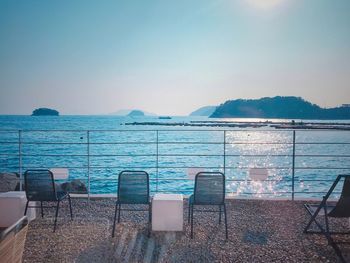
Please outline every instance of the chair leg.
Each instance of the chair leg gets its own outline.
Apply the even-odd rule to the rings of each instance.
[[[43,206],[42,200],[40,203],[41,205],[41,213],[42,219],[44,217]]]
[[[191,209],[191,205],[189,202],[188,207],[188,223],[190,223],[190,219]]]
[[[118,217],[118,223],[120,223],[120,218],[121,208],[121,204],[119,204]]]
[[[152,220],[152,205],[150,202],[149,207],[149,221],[151,224]]]
[[[327,209],[325,205],[324,209],[325,217],[325,221],[326,229],[325,233],[327,237],[328,242],[330,245],[330,237],[329,226],[329,222],[327,213]]]
[[[71,220],[73,220],[73,215],[71,202],[71,198],[69,194],[68,195],[69,206],[70,210]]]
[[[191,208],[191,216],[190,214],[191,220],[191,239],[193,239],[193,210],[194,206],[192,203]]]
[[[149,223],[148,234],[149,239],[151,235],[152,223],[152,203],[149,203]]]
[[[28,200],[26,203],[24,215],[24,217],[27,213],[29,202]]]
[[[225,231],[226,239],[228,239],[228,233],[227,218],[226,207],[225,202],[223,206],[224,208],[225,222]]]
[[[57,203],[55,217],[54,225],[54,229],[53,232],[55,232],[57,223],[57,219],[59,210],[59,206],[60,202],[59,200]]]
[[[341,262],[346,263],[346,262],[342,254],[340,249],[339,248],[335,243],[332,238],[329,229],[329,222],[327,212],[327,208],[328,207],[324,206],[325,218],[326,230],[324,232],[325,235],[329,245],[331,245],[335,251],[335,252],[339,258],[340,258]]]
[[[118,203],[116,203],[114,217],[113,224],[112,237],[114,237],[115,227],[116,220],[118,207]]]
[[[221,218],[222,210],[221,205],[219,205],[219,224],[221,224]]]

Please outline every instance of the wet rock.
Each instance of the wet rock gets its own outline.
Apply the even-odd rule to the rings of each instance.
[[[0,192],[16,191],[16,188],[19,188],[19,175],[16,173],[0,173]]]
[[[66,182],[61,184],[60,187],[62,190],[67,192],[72,193],[87,194],[87,188],[83,182],[77,179],[75,179],[70,182]]]

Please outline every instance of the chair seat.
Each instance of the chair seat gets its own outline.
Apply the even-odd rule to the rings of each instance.
[[[194,195],[192,194],[189,198],[189,204],[200,205],[223,205],[224,203],[208,202],[194,202]]]

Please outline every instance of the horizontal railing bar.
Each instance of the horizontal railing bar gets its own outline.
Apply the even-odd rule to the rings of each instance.
[[[183,156],[185,157],[190,156],[197,157],[195,156],[212,157],[225,157],[223,156],[230,157],[291,157],[294,155],[284,154],[252,154],[254,155],[248,154],[224,154],[226,155],[220,154],[158,154],[159,156],[168,157],[166,156],[172,157],[170,156],[179,157]],[[157,154],[90,154],[91,155],[83,154],[28,154],[22,153],[21,156],[37,156],[68,157],[85,157],[89,156],[94,157],[111,157],[116,156],[114,157],[126,156],[124,157],[150,156],[152,157],[157,156]],[[315,157],[324,158],[328,157],[349,158],[350,155],[295,155],[295,157]],[[18,156],[21,154],[16,153],[10,154],[12,153],[0,153],[0,156]]]
[[[282,180],[273,179],[263,180],[255,180],[237,179],[233,179],[227,178],[226,181],[241,182],[279,182],[283,183],[284,182],[289,182],[293,180],[290,178],[285,178]],[[300,183],[305,182],[334,182],[334,180],[330,179],[296,179],[296,181]],[[166,177],[164,178],[158,178],[160,180],[167,180],[165,181],[172,180],[185,180],[194,181],[194,179],[190,178],[170,178]],[[91,180],[98,181],[118,180],[118,178],[97,178],[91,177]],[[83,180],[87,180],[87,177],[75,177],[70,179],[72,179],[72,180],[76,179]],[[10,180],[16,181],[20,180],[24,181],[24,177],[23,179],[17,178],[12,179],[12,178],[7,179]],[[157,180],[157,178],[152,178],[150,176],[149,180]],[[56,180],[60,180],[62,179],[58,179]]]
[[[24,146],[25,145],[86,145],[89,143],[85,142],[27,142],[23,141],[20,143]],[[18,142],[17,143],[18,145]]]
[[[155,131],[164,132],[193,132],[191,131],[200,132],[211,132],[215,131],[220,132],[224,131],[231,132],[284,132],[286,133],[294,130],[290,129],[276,130],[261,129],[261,130],[248,129],[244,130],[224,129],[216,129],[219,127],[213,127],[213,129],[205,129],[207,127],[204,127],[204,129],[142,129],[143,130],[135,129],[94,129],[90,130],[86,129],[71,129],[73,130],[65,129],[49,129],[45,130],[41,129],[10,129],[0,130],[0,131],[9,132],[19,132],[17,131],[26,132],[84,132],[88,131],[93,133],[94,132],[157,132]]]
[[[91,169],[109,169],[107,168],[116,169],[136,169],[140,168],[147,169],[155,169],[158,167],[154,166],[138,166],[128,167],[122,166],[124,167],[118,166],[90,166]],[[223,167],[209,166],[205,166],[201,167],[197,166],[158,166],[159,169],[185,169],[189,168],[208,169],[223,169]],[[294,169],[299,170],[309,170],[307,169],[314,170],[350,170],[350,167],[345,167],[341,168],[335,167],[331,168],[323,167],[299,167]],[[234,169],[241,170],[253,169],[266,168],[266,167],[228,167],[226,165],[226,169],[230,169],[230,170]],[[268,169],[283,170],[289,170],[292,168],[290,167],[267,167],[267,170]],[[85,166],[84,167],[78,166],[64,166],[65,168],[70,169],[86,169],[89,167]],[[21,166],[27,169],[40,169],[47,168],[47,165],[46,167],[40,166],[32,166],[34,167]],[[60,165],[52,165],[52,167],[60,167]],[[18,168],[18,166],[11,166],[11,168]]]
[[[95,157],[150,157],[154,157],[158,154],[89,154],[91,155],[83,154],[28,154],[22,153],[21,156],[36,156],[40,157],[41,156],[46,157],[44,156],[51,157],[88,157],[86,156]],[[223,156],[230,157],[292,157],[293,155],[284,154],[286,155],[272,154],[267,155],[261,154],[252,155],[242,154],[243,155],[237,154],[224,154],[226,155],[220,154],[160,154],[157,156],[166,157],[179,157],[183,156],[186,157],[190,156],[197,157],[195,156],[204,157],[225,157]],[[310,157],[325,158],[329,157],[346,158],[350,158],[350,155],[295,155],[295,157]],[[19,156],[18,153],[11,154],[7,153],[0,153],[0,156]]]
[[[342,170],[342,169],[346,170],[350,169],[350,167],[343,167],[345,168],[337,167],[330,168],[326,167],[295,167],[295,170],[302,170],[306,169],[323,170]],[[226,166],[226,169],[257,169],[261,168],[272,169],[292,169],[292,167],[234,167]],[[188,167],[186,168],[190,168],[192,167]]]
[[[176,181],[194,181],[194,179],[188,178],[157,178],[159,179],[155,178],[149,177],[149,180],[152,181],[158,180],[169,181],[173,180]],[[90,177],[90,180],[97,181],[114,181],[119,179],[117,178],[96,178]],[[241,182],[256,182],[256,180],[235,179],[225,179],[226,181]],[[291,181],[291,179],[280,181],[282,180],[276,180],[270,179],[272,180],[262,180],[258,182],[287,182]],[[78,179],[87,180],[87,178],[75,178],[73,179]]]
[[[350,167],[297,167],[294,169],[299,170],[307,169],[320,170],[349,170],[350,168]]]
[[[237,195],[268,195],[283,194],[290,194],[293,192],[289,192],[289,191],[287,192],[260,192],[262,193],[258,192],[260,193],[248,192],[241,192]],[[237,192],[229,191],[231,192],[228,192],[228,194],[230,193],[234,193],[237,194]]]
[[[313,191],[302,192],[300,191],[296,191],[293,193],[304,194],[323,194],[321,193],[325,194],[326,194],[326,193],[328,189],[326,190],[321,192]],[[339,194],[342,192],[334,192],[336,191],[332,192],[332,194]]]
[[[257,180],[237,179],[233,179],[227,178],[226,181],[230,181],[247,182],[288,182],[293,180],[290,178],[285,178],[282,180],[273,179],[261,180]],[[334,182],[334,180],[332,179],[297,179],[295,180],[300,182],[298,183],[305,182]],[[172,178],[167,177],[163,178],[158,178],[161,180],[187,180],[194,181],[194,179],[190,178]],[[118,180],[118,178],[97,178],[91,177],[91,180],[102,180],[100,181],[109,180]],[[87,178],[81,177],[75,177],[71,179],[87,180]],[[11,179],[10,177],[9,180],[13,180],[15,181],[20,180],[19,178]],[[148,179],[152,180],[156,180],[156,178],[151,178],[151,177]],[[25,179],[20,179],[23,180]]]
[[[226,142],[225,145],[293,145],[293,143],[287,142]],[[41,141],[35,142],[31,141],[29,142],[23,141],[22,144],[25,145],[63,145],[67,144],[80,145],[84,145],[89,144],[86,142],[45,142]],[[122,145],[145,144],[157,144],[157,141],[148,141],[146,142],[142,141],[138,142],[136,141],[134,142],[90,142],[89,145]],[[191,144],[200,144],[217,145],[221,145],[225,142],[201,142],[191,141],[187,142],[173,141],[159,141],[158,144],[165,144],[169,145],[174,144],[184,145]],[[296,142],[295,145],[350,145],[350,142]],[[0,144],[18,144],[18,142],[14,142],[10,141],[9,142],[1,141]]]
[[[89,154],[91,155],[85,154],[28,154],[22,153],[21,156],[29,156],[46,157],[44,156],[51,157],[88,157],[86,156],[95,157],[155,157],[157,154]],[[293,155],[250,155],[228,154],[224,155],[222,154],[158,154],[161,157],[182,157],[180,156],[187,157],[198,157],[196,156],[203,157],[225,157],[223,156],[230,157],[290,157]],[[8,154],[0,153],[0,156],[19,156],[19,154]]]
[[[350,157],[350,155],[297,155],[296,153],[295,157],[321,157],[319,158],[328,157],[346,157],[346,158]]]
[[[350,142],[297,142],[294,144],[299,145],[349,145],[350,143]]]
[[[334,182],[336,178],[332,179],[296,179],[296,181],[303,182]]]
[[[0,132],[19,132],[17,131],[26,132],[84,132],[88,131],[93,133],[94,132],[157,132],[155,131],[164,132],[194,132],[192,131],[199,132],[215,132],[215,131],[219,132],[223,131],[230,132],[254,132],[258,133],[263,132],[282,133],[286,133],[294,131],[294,129],[258,129],[260,130],[252,129],[248,129],[242,130],[241,128],[237,129],[218,129],[221,127],[212,127],[212,129],[208,129],[208,127],[203,127],[203,129],[174,129],[170,128],[166,129],[144,129],[140,130],[134,129],[69,129],[45,129],[47,130],[39,129],[1,129]],[[322,129],[297,129],[298,132],[323,132],[326,130],[334,132],[348,132],[348,130],[343,130],[329,129],[326,128]],[[248,124],[252,122],[229,122],[227,124],[233,124],[237,123],[244,124]],[[272,122],[267,123],[263,122],[259,122],[256,124],[275,124]],[[340,125],[350,125],[347,123],[343,123]],[[290,124],[287,121],[286,124]]]

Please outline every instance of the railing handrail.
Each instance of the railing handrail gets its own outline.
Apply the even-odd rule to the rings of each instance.
[[[299,145],[350,145],[350,142],[305,141],[297,142],[296,133],[308,131],[316,132],[321,130],[316,130],[300,129],[296,130],[288,129],[277,130],[263,129],[222,129],[214,127],[211,129],[145,129],[140,130],[130,129],[75,129],[71,130],[67,129],[49,129],[45,130],[41,129],[14,129],[6,130],[0,129],[0,135],[5,132],[17,134],[17,141],[0,141],[0,144],[18,144],[18,153],[0,153],[0,156],[13,156],[18,157],[18,171],[20,175],[20,186],[22,190],[23,157],[37,156],[48,157],[86,157],[87,161],[86,166],[67,166],[67,168],[76,169],[87,169],[88,179],[88,196],[90,199],[91,185],[91,180],[110,180],[108,179],[90,179],[91,169],[102,169],[106,168],[119,169],[128,167],[131,168],[156,169],[156,178],[151,180],[156,180],[156,191],[160,191],[158,187],[159,180],[188,180],[185,178],[159,178],[159,169],[178,169],[191,168],[214,169],[220,169],[224,171],[236,169],[241,170],[255,168],[259,167],[227,165],[226,158],[233,157],[291,157],[292,166],[271,166],[265,168],[279,170],[291,170],[291,179],[284,178],[284,181],[292,181],[291,197],[294,201],[295,194],[300,192],[295,190],[295,184],[296,180],[305,181],[310,181],[297,179],[296,170],[305,170],[309,169],[318,170],[350,170],[350,167],[330,167],[314,166],[305,167],[296,165],[296,158],[302,157],[319,158],[349,158],[350,154],[298,154],[295,148]],[[152,154],[97,154],[91,153],[90,145],[138,145],[140,144],[156,145],[156,152]],[[289,154],[233,154],[227,153],[227,145],[287,145],[292,147],[292,152]],[[93,157],[156,157],[155,165],[145,166],[101,166],[93,165],[90,159]],[[23,147],[27,145],[86,145],[86,154],[28,154],[23,152]],[[139,133],[146,132],[155,133],[155,138],[152,137],[150,141],[115,141],[109,142],[91,141],[91,133],[97,133],[102,132],[106,133],[113,132],[135,132]],[[159,157],[223,157],[222,165],[216,166],[188,166],[184,165],[178,166],[161,165],[159,162]],[[222,154],[214,153],[208,154],[160,153],[159,145],[172,145],[170,144],[181,145],[223,145],[223,150]],[[265,132],[292,133],[292,140],[283,142],[277,141],[266,141],[268,142],[242,140],[238,141],[227,141],[227,135],[232,132],[247,133],[263,133]],[[173,132],[211,132],[223,134],[222,140],[214,141],[177,141],[179,140],[172,141],[160,139],[160,133],[170,133]],[[23,133],[31,133],[29,132],[50,133],[65,133],[74,132],[85,133],[85,137],[83,142],[71,141],[59,141],[55,142],[43,141],[31,141],[27,138],[23,139]],[[324,129],[333,132],[349,132],[349,130],[342,130]],[[247,180],[232,179],[228,178],[227,181],[240,181],[251,182]],[[311,181],[321,181],[315,179]],[[28,166],[26,168],[33,168]]]

